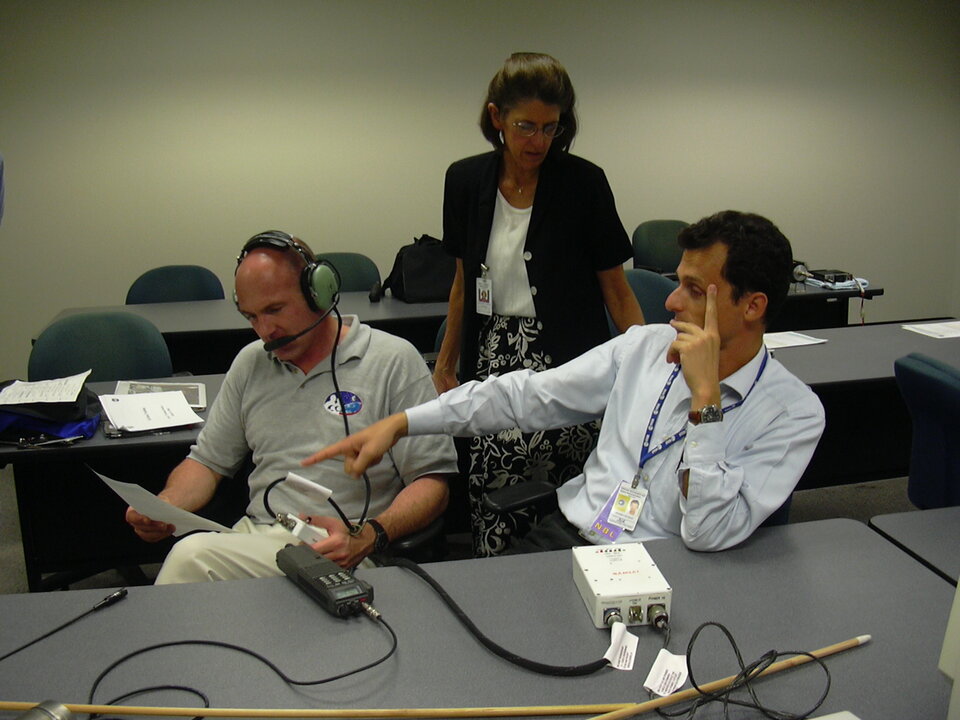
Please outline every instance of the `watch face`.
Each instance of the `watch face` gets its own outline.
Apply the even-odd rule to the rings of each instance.
[[[717,422],[722,421],[723,417],[723,413],[721,409],[714,405],[709,405],[701,409],[700,420],[701,423]]]

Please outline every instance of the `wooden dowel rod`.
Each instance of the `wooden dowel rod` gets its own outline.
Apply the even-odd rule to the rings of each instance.
[[[539,706],[453,708],[363,709],[261,709],[237,708],[195,708],[64,704],[68,709],[77,714],[102,714],[150,716],[265,718],[446,718],[513,717],[569,715],[594,715],[593,720],[616,720],[647,712],[653,709],[690,700],[700,695],[695,689],[689,689],[640,704],[627,703]],[[821,658],[864,644],[870,640],[870,635],[864,635],[811,652],[814,657]],[[753,677],[762,677],[812,661],[808,655],[798,655],[771,665]],[[34,702],[0,701],[0,712],[26,711],[40,703]],[[731,676],[701,686],[702,690],[709,693],[729,685],[737,676]]]
[[[487,717],[515,717],[565,715],[592,715],[609,712],[633,705],[633,703],[611,703],[578,705],[452,708],[355,709],[295,709],[197,708],[68,704],[63,704],[74,713],[149,716],[187,716],[254,718],[464,718]],[[0,711],[25,711],[37,705],[33,702],[0,702]]]
[[[634,705],[620,708],[595,717],[590,720],[618,720],[649,712],[658,708],[677,704],[695,699],[703,694],[709,694],[729,686],[738,677],[734,675],[699,686],[703,693],[692,688]],[[871,639],[871,635],[863,635],[813,651],[808,655],[798,655],[772,664],[762,671],[750,676],[751,680],[785,670],[825,657],[865,644]]]

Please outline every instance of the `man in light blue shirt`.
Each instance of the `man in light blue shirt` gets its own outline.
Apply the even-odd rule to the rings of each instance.
[[[640,541],[679,535],[691,550],[721,550],[740,543],[788,499],[810,459],[825,426],[822,406],[811,390],[771,357],[763,344],[763,333],[785,300],[791,279],[792,257],[789,242],[769,220],[756,215],[726,210],[686,228],[678,239],[685,252],[677,272],[681,283],[665,303],[676,318],[668,325],[638,326],[560,367],[540,373],[522,371],[463,385],[433,401],[390,417],[306,459],[305,464],[342,454],[351,476],[373,463],[401,436],[440,433],[470,436],[516,426],[526,431],[563,426],[603,417],[598,445],[586,461],[583,473],[558,488],[559,511],[539,524],[514,550],[556,549],[580,544]],[[629,512],[634,502],[641,507],[639,513]]]

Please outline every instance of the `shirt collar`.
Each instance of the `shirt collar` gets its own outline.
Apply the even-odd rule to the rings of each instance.
[[[760,349],[752,359],[736,371],[721,382],[721,386],[726,388],[736,393],[741,399],[749,392],[757,378],[758,373],[764,357],[768,352],[765,345],[761,345]]]
[[[336,348],[336,360],[338,368],[353,359],[361,357],[366,351],[369,346],[371,333],[369,326],[362,324],[357,315],[343,315],[343,325],[348,331]],[[330,372],[329,356],[311,369],[304,379]],[[299,369],[294,365],[281,360],[271,352],[270,357],[275,364],[291,372],[300,373]]]

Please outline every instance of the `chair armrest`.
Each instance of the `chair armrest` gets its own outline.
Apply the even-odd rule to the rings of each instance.
[[[528,480],[511,486],[504,487],[486,495],[484,499],[484,504],[486,508],[499,514],[507,513],[533,505],[537,505],[551,501],[556,502],[556,486],[547,481]]]
[[[422,548],[437,540],[441,535],[444,523],[443,516],[440,516],[425,527],[417,531],[411,533],[391,542],[387,550],[387,554],[408,555],[412,552]]]

